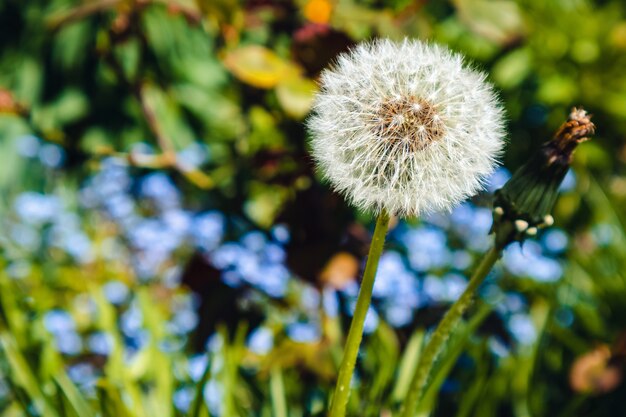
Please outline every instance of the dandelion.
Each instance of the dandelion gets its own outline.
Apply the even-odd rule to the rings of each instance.
[[[378,218],[351,325],[329,415],[333,417],[344,417],[351,380],[371,299],[378,262],[382,251],[390,215],[411,216],[441,210],[448,210],[464,199],[474,194],[482,187],[485,177],[493,171],[503,144],[503,114],[492,88],[485,80],[484,75],[464,65],[462,57],[438,46],[407,40],[401,43],[382,40],[357,46],[351,53],[340,56],[334,68],[324,71],[321,77],[321,90],[314,103],[313,114],[308,123],[312,138],[312,152],[320,170],[336,190],[361,209],[378,213]]]
[[[381,40],[359,45],[350,53],[339,57],[334,68],[324,71],[321,77],[321,90],[316,99],[308,126],[312,136],[312,152],[319,169],[337,191],[345,195],[351,203],[364,210],[379,213],[384,210],[393,215],[421,215],[432,211],[447,210],[481,189],[485,179],[493,170],[504,143],[503,113],[491,85],[485,81],[485,75],[464,65],[462,56],[435,45],[409,40],[399,43]]]

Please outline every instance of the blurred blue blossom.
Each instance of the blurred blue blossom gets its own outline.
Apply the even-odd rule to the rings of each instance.
[[[208,150],[206,145],[198,142],[195,142],[184,148],[182,151],[177,153],[177,162],[185,169],[191,170],[199,167],[205,163],[208,159],[209,155]]]
[[[304,343],[313,343],[319,341],[321,335],[321,331],[318,324],[309,323],[301,322],[295,322],[288,325],[286,330],[288,337],[297,342]]]
[[[273,237],[276,241],[277,242],[281,244],[286,244],[288,243],[290,239],[290,235],[289,230],[286,225],[282,224],[278,224],[273,227],[271,231]]]
[[[124,334],[129,337],[133,337],[139,334],[142,330],[143,316],[139,308],[134,301],[125,312],[121,315],[120,320],[120,327]]]
[[[93,365],[86,363],[79,363],[69,367],[67,370],[68,375],[72,381],[78,385],[83,389],[89,391],[94,387],[97,381],[98,377],[97,372]]]
[[[560,192],[567,192],[572,190],[575,188],[577,180],[576,181],[576,176],[573,170],[569,169],[560,186],[559,189]]]
[[[27,277],[31,273],[32,267],[31,263],[27,261],[22,259],[18,259],[13,261],[7,266],[5,270],[8,276],[17,279],[21,279]]]
[[[205,251],[210,251],[216,248],[222,239],[223,237],[225,225],[224,224],[224,216],[220,213],[216,211],[211,211],[198,214],[193,219],[191,229],[194,241],[197,246]]]
[[[454,302],[461,294],[467,285],[467,281],[463,276],[453,273],[449,273],[441,278],[434,275],[428,275],[424,278],[423,285],[423,291],[430,301],[439,303],[440,302]]]
[[[243,236],[239,243],[227,242],[215,249],[210,258],[213,265],[217,268],[224,271],[223,276],[228,284],[235,286],[245,282],[274,297],[279,297],[285,294],[290,276],[290,272],[284,264],[284,252],[275,244],[268,244],[266,238],[259,232],[252,232]]]
[[[472,255],[468,251],[464,250],[457,250],[452,253],[452,257],[451,266],[455,269],[461,271],[468,269],[472,265],[473,259]]]
[[[60,146],[53,144],[47,143],[42,145],[39,149],[38,155],[41,163],[45,166],[51,168],[56,168],[61,167],[65,159],[65,153],[64,149]]]
[[[320,305],[321,295],[317,289],[312,286],[308,285],[303,285],[299,292],[300,306],[306,311],[311,314],[317,312]]]
[[[483,207],[478,207],[466,202],[456,207],[452,212],[450,217],[455,233],[461,237],[468,248],[478,252],[485,252],[489,247],[491,243],[491,239],[489,233],[492,223],[492,215],[491,210]]]
[[[169,177],[165,173],[159,172],[155,172],[144,177],[140,182],[140,195],[153,201],[159,208],[164,209],[176,207],[180,204],[180,192]]]
[[[18,195],[14,202],[14,209],[22,221],[34,225],[40,225],[52,221],[55,216],[60,212],[62,206],[60,200],[55,195],[47,195],[34,192],[26,192]]]
[[[189,408],[194,397],[195,391],[193,387],[184,387],[175,391],[173,395],[173,402],[176,409],[182,412],[187,412]]]
[[[523,345],[531,345],[536,339],[537,335],[537,331],[533,322],[529,315],[519,313],[511,316],[508,321],[508,326],[509,330],[517,342]]]
[[[273,348],[274,342],[274,337],[273,332],[269,328],[261,326],[257,328],[249,335],[248,340],[248,348],[253,352],[259,355],[264,355],[268,353]]]
[[[129,294],[129,288],[123,283],[119,281],[112,280],[104,284],[102,288],[105,296],[109,302],[115,305],[120,305],[124,303],[128,298]]]
[[[391,303],[384,311],[385,317],[389,324],[395,327],[402,327],[408,325],[412,321],[413,317],[413,309],[404,306]]]
[[[91,353],[102,355],[106,356],[110,354],[113,344],[112,336],[104,332],[96,332],[89,335],[87,342],[87,346]]]
[[[181,309],[176,311],[171,320],[168,327],[171,332],[176,335],[183,335],[188,333],[194,330],[197,325],[199,320],[197,315],[195,311],[191,309]]]
[[[529,240],[522,245],[514,244],[510,245],[505,249],[503,257],[503,263],[506,269],[515,275],[520,276],[530,277],[542,282],[554,282],[561,278],[563,272],[561,265],[557,260],[547,257],[542,254],[542,247],[537,241]]]
[[[13,242],[30,252],[34,252],[40,247],[41,241],[41,237],[37,230],[31,225],[21,224],[14,224],[10,226],[10,236]]]
[[[55,335],[62,335],[70,333],[75,331],[76,327],[75,321],[72,317],[67,311],[59,309],[52,309],[45,313],[43,319],[43,323],[47,331]]]
[[[206,354],[200,354],[191,356],[188,361],[188,373],[191,380],[195,382],[199,382],[206,369],[209,364],[208,358]]]
[[[222,415],[223,403],[223,388],[221,384],[214,379],[210,379],[206,384],[203,392],[206,403],[210,413],[213,415],[220,416]]]
[[[541,242],[543,247],[549,252],[553,254],[560,254],[564,252],[567,248],[568,244],[568,239],[567,235],[563,230],[556,228],[551,228],[544,232],[541,238]]]
[[[498,167],[489,177],[486,181],[486,190],[492,193],[499,189],[503,187],[506,182],[511,178],[511,173],[506,168],[502,167]]]
[[[410,265],[417,271],[426,271],[430,269],[443,267],[449,262],[450,254],[448,247],[446,234],[441,229],[430,226],[423,226],[406,230],[403,236],[400,238],[407,248]]]
[[[27,134],[29,135],[24,135],[17,138],[15,144],[17,152],[20,156],[28,158],[32,158],[36,157],[39,153],[40,145],[41,144],[40,139],[33,135]]]
[[[499,357],[507,357],[511,354],[507,347],[499,338],[492,336],[488,340],[489,347],[492,353]]]
[[[322,301],[324,310],[327,315],[332,318],[337,316],[339,313],[339,305],[337,292],[331,288],[324,288],[322,295]]]
[[[54,339],[56,344],[57,350],[62,353],[68,355],[76,355],[80,353],[83,347],[82,340],[79,334],[75,332],[68,332],[61,335],[55,335]]]

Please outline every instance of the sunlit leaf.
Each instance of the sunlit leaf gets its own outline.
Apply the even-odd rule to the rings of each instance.
[[[523,35],[525,31],[525,27],[520,8],[515,2],[507,0],[455,0],[454,3],[457,8],[460,17],[470,29],[494,42],[501,44],[506,44],[518,38]]]
[[[313,102],[315,92],[317,91],[317,85],[312,80],[302,77],[288,79],[280,83],[276,88],[276,94],[281,105],[288,115],[296,119],[302,119],[309,111]]]
[[[296,76],[300,70],[296,65],[280,57],[272,51],[264,47],[253,45],[239,48],[226,54],[223,61],[226,66],[237,78],[246,83],[259,88],[272,88],[279,84],[284,79]]]

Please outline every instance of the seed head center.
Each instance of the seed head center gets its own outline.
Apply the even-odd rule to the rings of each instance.
[[[392,144],[406,147],[412,151],[417,151],[442,138],[445,132],[444,122],[434,105],[427,100],[410,96],[405,97],[397,97],[385,99],[378,107],[375,112],[373,130],[380,138]]]

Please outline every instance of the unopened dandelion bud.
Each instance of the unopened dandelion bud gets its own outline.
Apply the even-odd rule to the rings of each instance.
[[[494,206],[494,221],[492,229],[496,236],[496,245],[502,248],[514,241],[522,241],[529,235],[536,234],[537,228],[553,225],[554,220],[550,213],[558,195],[558,189],[570,166],[573,153],[577,145],[587,140],[589,135],[594,133],[595,127],[586,111],[582,109],[573,108],[568,119],[559,129],[552,140],[542,145],[540,149],[523,165],[516,171],[508,182],[500,190],[496,191]]]
[[[336,191],[346,196],[351,203],[363,210],[377,212],[385,211],[393,215],[410,216],[450,209],[456,204],[480,190],[486,176],[492,172],[504,143],[503,112],[491,85],[485,81],[485,75],[464,65],[462,57],[436,45],[407,40],[399,43],[381,40],[359,45],[349,53],[340,56],[334,67],[321,73],[320,87],[308,125],[311,135],[312,154],[319,169]]]

